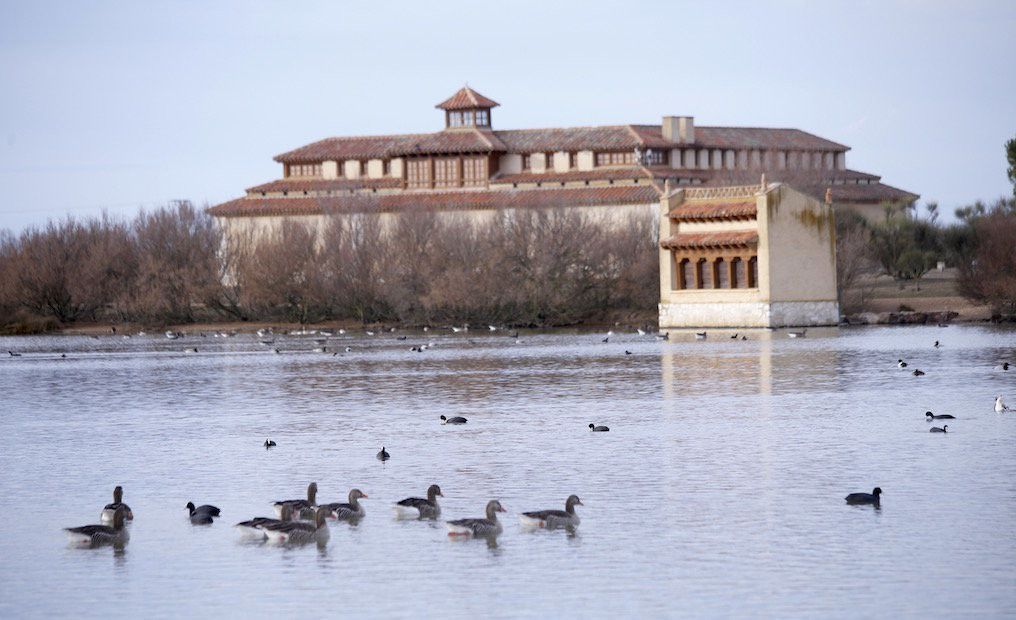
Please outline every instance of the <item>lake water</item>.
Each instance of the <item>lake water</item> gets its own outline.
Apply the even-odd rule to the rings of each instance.
[[[669,342],[622,333],[603,343],[601,333],[523,333],[518,344],[506,333],[434,331],[334,337],[328,346],[354,349],[338,356],[313,352],[313,336],[278,336],[278,355],[254,337],[64,337],[0,338],[0,349],[23,354],[0,359],[3,399],[0,492],[8,510],[0,543],[0,616],[201,616],[494,617],[766,616],[779,617],[910,617],[1013,616],[1016,612],[1016,415],[993,412],[996,393],[1016,404],[1016,370],[1001,371],[1001,360],[1016,361],[1016,330],[986,326],[813,329],[801,340],[782,332],[749,332],[747,342],[714,330],[704,342],[679,333]],[[360,525],[333,524],[327,546],[284,547],[243,543],[232,523],[271,512],[272,500],[302,497],[309,481],[318,481],[320,501],[343,501],[354,485],[370,495]],[[444,518],[480,516],[488,499],[499,498],[508,511],[497,543],[450,540],[442,523],[394,521],[392,503],[422,493],[431,482],[442,485]],[[68,547],[62,527],[94,523],[118,483],[135,515],[125,549]],[[582,497],[578,532],[521,530],[517,512],[562,507],[571,492]],[[183,506],[189,500],[221,506],[224,518],[209,527],[192,527]],[[878,486],[884,490],[882,508],[845,506],[844,495]],[[928,433],[927,410],[955,415],[946,435]],[[901,356],[928,374],[917,378],[895,366]],[[440,426],[440,414],[469,417],[466,426]],[[610,433],[589,433],[589,422],[610,425]],[[374,456],[383,444],[393,456],[383,465]],[[421,354],[408,349],[429,340],[436,346]],[[278,441],[275,450],[261,448],[266,436]]]

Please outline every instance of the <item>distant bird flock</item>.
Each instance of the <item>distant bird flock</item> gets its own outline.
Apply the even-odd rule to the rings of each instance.
[[[369,496],[358,488],[350,489],[346,502],[317,503],[317,483],[311,482],[305,498],[273,502],[275,517],[255,517],[235,524],[243,537],[283,544],[326,543],[328,538],[328,522],[335,520],[357,522],[367,515],[362,501]],[[135,518],[131,508],[124,502],[122,486],[115,486],[112,501],[101,509],[98,524],[64,528],[72,544],[88,546],[126,544],[129,539],[128,525]],[[484,506],[484,516],[446,521],[450,537],[496,537],[504,531],[498,516],[507,511],[498,499],[492,499]],[[524,512],[519,515],[520,524],[525,528],[574,529],[581,523],[575,507],[584,505],[576,494],[565,500],[564,510],[552,509]],[[392,504],[397,519],[437,520],[442,514],[437,498],[444,497],[440,486],[432,484],[427,488],[426,497],[408,497]],[[210,526],[220,517],[221,509],[212,505],[187,502],[188,517],[193,525]],[[328,348],[328,337],[346,333],[346,329],[330,330],[308,330],[290,331],[287,335],[317,335],[313,352],[339,355],[339,351]],[[845,496],[846,504],[881,506],[881,487],[875,487],[871,493],[858,492]],[[277,341],[274,329],[258,329],[257,336],[261,345],[272,346]],[[465,417],[440,415],[439,422],[444,425],[464,425],[469,422]],[[996,395],[993,410],[999,414],[1013,411],[1004,401],[1003,396]],[[956,420],[955,416],[925,411],[926,420]],[[421,353],[435,347],[435,341],[410,347],[410,352]],[[394,457],[383,445],[375,458],[383,463]],[[795,339],[805,338],[807,330],[786,331],[787,337]],[[609,432],[608,426],[588,423],[589,430],[596,433]],[[165,338],[175,341],[185,336],[181,331],[165,331]],[[929,433],[948,434],[949,425],[929,427]],[[450,326],[452,333],[467,333],[469,325]],[[235,332],[214,332],[211,337],[226,338],[236,336]],[[899,357],[895,366],[906,371],[911,365]],[[632,332],[639,337],[647,336],[648,330],[637,326]],[[277,448],[277,443],[269,438],[262,443],[265,449]],[[729,339],[747,341],[747,336],[735,332]],[[707,340],[708,333],[694,332],[695,340]],[[926,375],[925,371],[915,368],[908,372],[917,377]],[[601,339],[607,344],[615,334],[611,329]],[[1011,363],[1007,361],[995,367],[1007,372]],[[654,339],[667,340],[671,334],[653,334]],[[22,357],[22,353],[9,349],[9,358]],[[487,325],[487,332],[496,332],[502,329],[495,325]],[[521,342],[517,331],[510,334],[515,343]],[[185,353],[198,353],[198,347],[187,347]],[[340,349],[347,353],[354,351],[350,345]],[[366,336],[375,336],[378,332],[367,329]],[[937,339],[932,346],[937,349],[943,345]],[[273,347],[274,354],[282,353],[281,349]],[[398,341],[406,340],[407,336],[397,336]],[[625,355],[633,355],[633,351],[625,349]]]

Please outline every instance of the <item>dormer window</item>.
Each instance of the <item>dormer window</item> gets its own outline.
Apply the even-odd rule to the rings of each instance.
[[[500,105],[467,87],[461,89],[450,98],[436,106],[446,112],[446,128],[475,127],[491,127],[491,109]]]

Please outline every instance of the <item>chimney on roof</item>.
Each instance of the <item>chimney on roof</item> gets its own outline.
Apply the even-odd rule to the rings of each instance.
[[[695,142],[694,129],[694,117],[688,116],[664,116],[662,124],[662,134],[664,138],[672,142],[683,144],[691,144]]]

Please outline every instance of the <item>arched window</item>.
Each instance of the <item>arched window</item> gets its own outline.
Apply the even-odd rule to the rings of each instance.
[[[754,288],[758,287],[758,265],[757,256],[753,256],[749,259],[748,278],[748,288]]]
[[[701,258],[696,264],[696,272],[697,288],[706,289],[713,288],[712,283],[712,279],[711,266],[705,258]]]
[[[695,275],[693,270],[691,261],[686,258],[680,261],[679,266],[679,286],[681,290],[695,288]]]
[[[732,259],[731,280],[730,288],[742,288],[746,286],[745,267],[745,262],[740,258],[739,257]]]
[[[717,258],[714,263],[713,267],[714,275],[715,288],[723,289],[730,288],[729,275],[729,263],[722,258]]]

